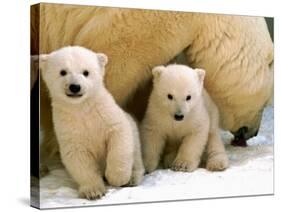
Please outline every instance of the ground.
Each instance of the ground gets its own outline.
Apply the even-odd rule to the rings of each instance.
[[[252,195],[273,194],[273,134],[273,107],[270,106],[264,111],[261,128],[257,136],[248,141],[248,147],[234,147],[230,145],[232,137],[228,132],[222,132],[222,135],[230,161],[230,166],[227,170],[220,172],[210,172],[205,169],[200,168],[191,173],[177,172],[169,170],[158,170],[145,176],[143,181],[138,187],[128,187],[118,188],[108,187],[108,191],[104,197],[98,200],[88,200],[78,198],[78,193],[76,189],[76,185],[61,166],[55,163],[49,174],[40,180],[40,202],[41,208],[53,208],[79,206],[141,202],[204,198],[217,197],[244,196]]]

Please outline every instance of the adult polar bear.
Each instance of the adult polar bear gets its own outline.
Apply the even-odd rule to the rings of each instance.
[[[98,52],[103,52],[109,57],[109,63],[106,71],[105,82],[108,89],[121,106],[125,106],[138,90],[143,88],[152,79],[151,70],[154,66],[167,63],[184,50],[188,64],[192,67],[200,67],[206,70],[205,86],[219,108],[222,128],[235,132],[242,127],[248,128],[246,138],[254,135],[258,129],[262,110],[271,98],[273,86],[273,72],[270,67],[273,60],[273,45],[264,18],[258,17],[234,16],[179,12],[113,8],[50,4],[41,4],[31,9],[32,54],[49,53],[66,45],[80,45]],[[41,97],[41,125],[45,130],[45,140],[53,140],[52,121],[50,109],[50,103],[46,94],[42,88]],[[53,146],[47,144],[51,142],[46,142],[46,149]],[[141,111],[145,110],[144,106],[140,106]],[[40,12],[40,20],[37,18]]]

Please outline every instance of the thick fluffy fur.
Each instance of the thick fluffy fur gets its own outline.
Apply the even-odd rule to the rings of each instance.
[[[97,198],[103,195],[106,191],[103,178],[105,176],[109,184],[115,186],[121,186],[127,184],[131,184],[136,185],[141,181],[144,171],[142,162],[138,131],[136,124],[133,119],[118,106],[112,96],[105,88],[103,84],[104,67],[107,62],[107,57],[103,54],[96,54],[89,50],[81,47],[65,47],[50,54],[40,56],[42,75],[50,93],[52,104],[54,126],[60,150],[62,160],[67,170],[79,185],[79,192],[81,196],[90,199]],[[81,89],[78,93],[73,93],[70,86],[74,84],[80,85]],[[61,70],[65,70],[67,74],[64,76],[59,75]],[[82,74],[85,70],[89,73],[87,77]]]
[[[106,53],[110,59],[105,76],[105,82],[106,86],[118,103],[123,107],[134,94],[149,82],[151,78],[151,68],[157,65],[168,63],[174,57],[184,50],[187,61],[191,67],[200,67],[206,69],[206,88],[217,105],[220,113],[222,128],[235,132],[241,127],[247,126],[249,130],[248,138],[255,133],[258,127],[261,113],[265,105],[272,95],[273,79],[273,72],[270,67],[273,59],[273,46],[264,19],[260,17],[254,17],[192,13],[113,8],[66,5],[50,4],[40,4],[40,8],[36,7],[32,10],[32,54],[45,53],[49,53],[66,45],[80,45],[96,51]],[[53,136],[50,102],[46,94],[43,83],[41,83],[41,116],[40,123],[45,132],[47,139]],[[134,110],[141,114],[145,109],[145,98],[150,94],[144,95],[140,90],[140,101],[134,104]],[[40,12],[40,24],[37,16]]]
[[[256,17],[238,16],[210,15],[206,15],[201,17],[202,24],[198,31],[199,36],[196,37],[185,52],[188,64],[194,67],[203,67],[206,71],[206,77],[205,86],[218,107],[220,112],[221,122],[222,127],[233,132],[244,126],[250,128],[245,136],[248,138],[256,134],[258,130],[263,109],[271,100],[273,92],[273,45],[265,22],[263,18]]]
[[[166,67],[160,66],[153,69],[153,89],[149,101],[148,107],[143,121],[141,125],[141,139],[143,146],[143,157],[146,171],[150,172],[154,170],[158,167],[162,155],[164,167],[182,171],[193,171],[198,167],[206,145],[207,145],[207,169],[214,171],[225,169],[228,165],[228,159],[225,151],[224,146],[219,134],[219,117],[217,108],[203,87],[205,71],[201,69],[192,69],[186,66],[180,65],[170,65]]]

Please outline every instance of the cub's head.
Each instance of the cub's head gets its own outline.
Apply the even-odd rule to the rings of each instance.
[[[48,88],[50,95],[53,100],[60,100],[72,103],[79,103],[88,98],[95,95],[103,85],[103,79],[105,68],[106,63],[107,65],[107,55],[100,53],[95,53],[85,48],[77,46],[71,47],[65,47],[46,55],[40,55],[40,68],[42,77]]]
[[[150,101],[156,101],[158,106],[163,110],[163,112],[169,115],[176,121],[181,121],[188,117],[188,113],[194,108],[200,99],[202,95],[204,77],[205,75],[205,71],[201,69],[193,69],[183,65],[168,65],[167,67],[159,66],[155,67],[152,71],[153,77],[153,100]]]

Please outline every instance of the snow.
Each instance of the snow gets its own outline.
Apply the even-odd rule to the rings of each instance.
[[[54,162],[54,165],[49,174],[40,180],[40,208],[53,208],[81,206],[130,203],[175,200],[194,199],[209,198],[273,194],[274,187],[273,174],[274,169],[273,150],[273,106],[268,106],[264,112],[261,127],[257,136],[248,141],[248,147],[234,147],[229,144],[233,136],[227,132],[222,132],[222,136],[225,143],[230,162],[230,166],[227,170],[220,172],[210,172],[202,167],[191,173],[177,172],[170,170],[158,170],[145,176],[143,181],[138,187],[128,187],[116,188],[108,186],[108,190],[105,196],[98,200],[89,200],[78,198],[77,186],[58,162]]]

